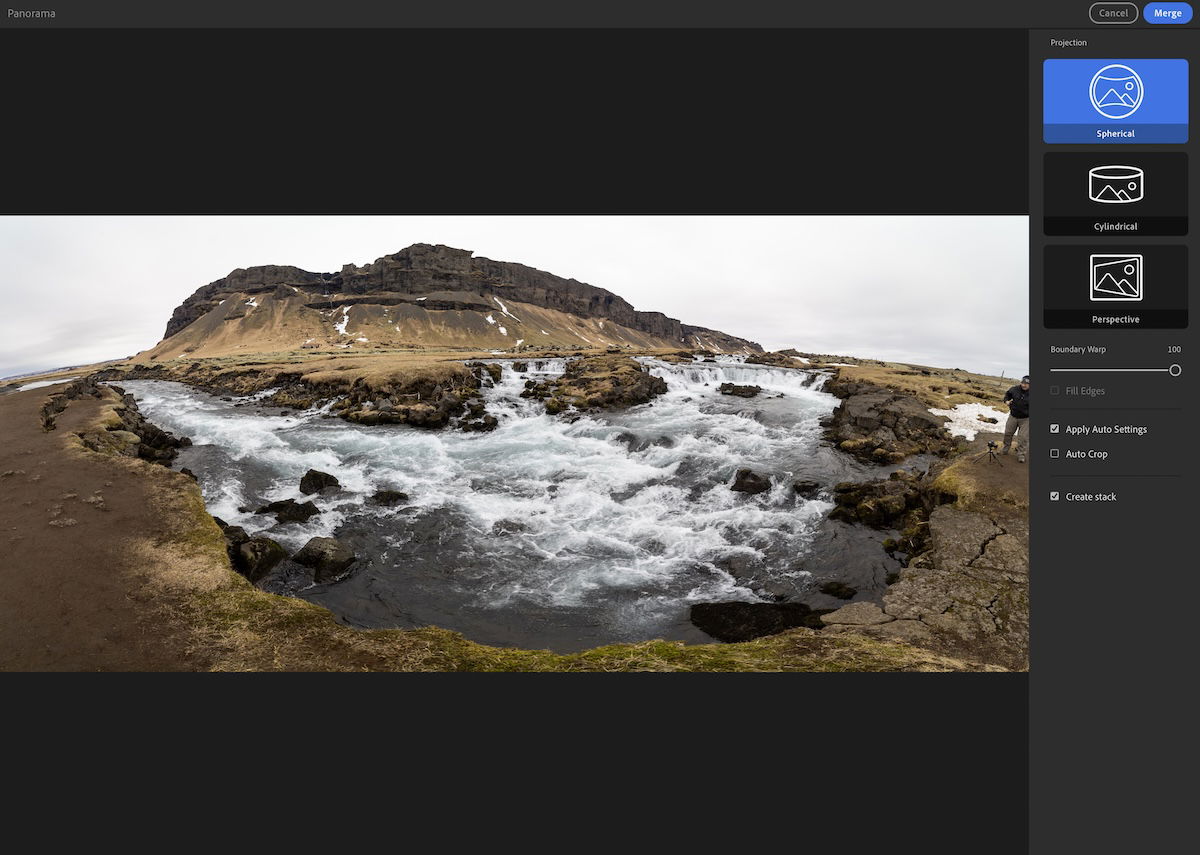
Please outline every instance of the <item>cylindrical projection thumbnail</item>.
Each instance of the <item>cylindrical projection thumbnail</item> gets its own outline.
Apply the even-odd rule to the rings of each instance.
[[[1089,198],[1095,202],[1115,204],[1129,203],[1141,200],[1144,194],[1144,171],[1138,167],[1117,165],[1095,167],[1089,171]]]

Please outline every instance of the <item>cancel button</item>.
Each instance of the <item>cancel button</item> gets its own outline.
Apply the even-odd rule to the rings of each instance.
[[[1139,7],[1135,3],[1125,2],[1099,2],[1091,5],[1089,12],[1091,21],[1096,24],[1130,24],[1138,20],[1139,14]]]

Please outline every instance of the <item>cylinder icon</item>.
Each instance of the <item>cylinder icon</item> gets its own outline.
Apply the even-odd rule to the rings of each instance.
[[[1138,167],[1117,165],[1095,167],[1089,170],[1089,197],[1092,201],[1109,204],[1122,204],[1140,201],[1144,194],[1144,171]]]

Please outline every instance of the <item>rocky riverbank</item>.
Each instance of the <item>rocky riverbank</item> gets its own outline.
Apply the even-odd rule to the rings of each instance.
[[[953,452],[959,444],[944,430],[945,420],[930,413],[928,407],[916,397],[870,383],[845,380],[839,375],[826,383],[824,390],[843,400],[826,424],[826,438],[841,450],[864,460],[883,464],[898,463],[915,454],[930,454],[944,456]]]
[[[906,565],[882,596],[882,603],[856,602],[821,617],[829,632],[855,632],[874,637],[901,640],[947,653],[997,663],[1014,670],[1028,668],[1029,585],[1028,467],[1010,458],[989,459],[985,440],[978,439],[953,460],[934,466],[924,478],[904,478],[850,486],[839,493],[837,513],[871,526],[902,528],[900,541],[885,541],[885,548],[903,555]]]
[[[40,414],[48,396],[39,390],[0,397],[0,423],[7,441],[0,448],[0,503],[10,527],[8,543],[10,571],[0,576],[0,668],[43,670],[536,670],[571,671],[662,670],[754,671],[997,670],[905,644],[802,628],[743,643],[691,645],[664,641],[611,645],[569,655],[480,645],[442,629],[358,631],[335,622],[327,610],[306,602],[261,591],[232,568],[225,534],[205,509],[194,480],[102,444],[97,451],[87,447],[82,437],[116,424],[136,424],[120,394],[101,386],[98,393],[69,398],[56,414],[56,430],[45,431]],[[339,550],[316,543],[300,564],[316,572],[345,560]],[[66,515],[45,510],[80,501],[70,529],[52,525]],[[99,495],[102,502],[83,503],[79,497]],[[59,595],[46,598],[47,584]]]

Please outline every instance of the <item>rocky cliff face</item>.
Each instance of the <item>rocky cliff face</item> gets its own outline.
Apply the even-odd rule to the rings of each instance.
[[[671,345],[675,344],[733,352],[761,352],[759,344],[721,332],[688,325],[658,312],[637,311],[624,299],[610,291],[519,264],[476,257],[469,251],[438,245],[417,244],[358,268],[349,263],[336,273],[313,273],[289,266],[269,266],[240,269],[197,290],[175,310],[167,326],[164,338],[172,337],[223,303],[231,295],[275,294],[279,298],[301,296],[309,298],[313,309],[366,304],[391,305],[425,303],[424,310],[496,310],[495,300],[531,305],[585,319],[606,320]]]

